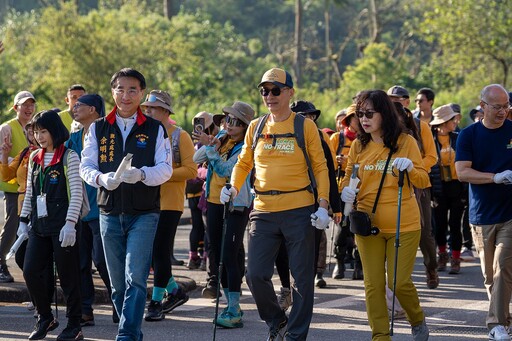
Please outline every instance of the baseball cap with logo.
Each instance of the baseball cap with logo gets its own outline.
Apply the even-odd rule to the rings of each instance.
[[[238,119],[239,119],[247,125],[251,124],[250,123],[253,119],[255,115],[255,112],[253,108],[248,104],[244,102],[239,101],[235,101],[233,105],[232,106],[224,107],[222,111],[226,114],[230,114],[234,116]]]
[[[391,97],[398,97],[409,98],[409,94],[407,90],[403,87],[398,85],[395,85],[388,89],[387,94]]]
[[[24,103],[29,99],[36,101],[34,96],[28,91],[22,91],[17,94],[16,95],[14,99],[14,105],[20,105]]]
[[[265,83],[269,82],[279,87],[286,87],[293,88],[293,81],[291,75],[286,71],[282,69],[278,68],[272,68],[264,73],[258,87],[262,86]]]
[[[167,110],[172,114],[174,114],[174,112],[171,106],[171,101],[172,103],[171,97],[169,93],[161,90],[153,90],[146,96],[146,100],[140,105],[142,106],[161,107]]]

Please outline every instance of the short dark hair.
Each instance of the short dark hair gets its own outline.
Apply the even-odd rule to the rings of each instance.
[[[86,92],[86,90],[84,86],[80,84],[74,84],[69,87],[67,91],[69,92],[70,91],[77,90],[81,90],[85,92]]]
[[[424,95],[428,101],[434,101],[435,97],[435,94],[433,90],[429,88],[420,88],[422,89],[418,90],[417,95]]]
[[[404,130],[403,125],[400,120],[395,106],[387,94],[387,93],[381,90],[367,90],[361,92],[357,98],[356,113],[361,110],[366,101],[373,103],[373,109],[380,114],[382,118],[381,127],[383,134],[382,138],[385,146],[393,151],[393,153],[396,152],[397,142],[400,135]],[[371,134],[365,132],[359,120],[360,132],[358,136],[364,149],[371,139]]]
[[[31,120],[33,130],[46,129],[50,134],[52,138],[54,148],[57,148],[69,139],[69,132],[63,123],[58,113],[52,110],[46,110],[38,112]]]
[[[118,79],[119,78],[123,77],[127,77],[136,78],[139,82],[142,90],[146,89],[146,84],[145,77],[138,71],[134,69],[130,68],[123,68],[117,72],[112,76],[110,84],[112,89],[114,88]]]

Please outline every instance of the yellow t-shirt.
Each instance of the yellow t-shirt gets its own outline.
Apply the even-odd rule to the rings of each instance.
[[[406,176],[404,183],[402,194],[401,219],[400,229],[404,232],[417,230],[421,229],[419,208],[414,193],[413,186],[419,188],[426,188],[429,184],[428,174],[424,166],[416,140],[411,135],[401,134],[398,140],[398,151],[392,155],[374,216],[372,220],[373,225],[378,227],[383,233],[394,233],[396,230],[398,186],[398,178],[391,173],[394,158],[403,157],[409,158],[413,163],[414,167],[409,173],[410,187]],[[354,164],[360,164],[358,175],[360,182],[360,190],[357,196],[357,209],[371,214],[389,151],[382,143],[369,142],[363,150],[360,142],[357,138],[353,143],[349,153],[348,163],[343,181],[344,186],[348,185]],[[394,173],[398,175],[398,170]]]
[[[180,135],[179,149],[180,151],[181,164],[176,164],[173,159],[173,173],[171,177],[168,181],[161,185],[160,194],[160,200],[161,210],[165,210],[184,211],[184,204],[186,180],[195,178],[197,175],[197,165],[193,162],[194,149],[194,145],[190,136],[186,131],[181,130]],[[174,125],[167,130],[169,138],[171,137],[173,132],[176,128]]]
[[[340,154],[344,156],[348,156],[350,148],[353,142],[353,141],[345,137],[344,140],[344,144],[340,152]],[[330,140],[331,142],[331,148],[333,148],[335,153],[336,152],[340,141],[340,132],[337,132],[332,135]],[[347,164],[347,159],[343,159],[341,166],[341,171],[345,171]],[[338,189],[340,193],[342,189],[342,179],[338,179]],[[336,159],[334,159],[335,168],[338,169],[338,163]]]
[[[231,184],[239,189],[254,166],[255,170],[255,181],[254,186],[257,191],[267,191],[271,190],[288,191],[296,190],[306,187],[310,182],[307,165],[302,151],[296,142],[295,138],[277,138],[273,146],[273,138],[259,138],[254,153],[251,148],[258,119],[252,121],[245,136],[245,143],[232,174]],[[328,170],[317,128],[314,122],[306,119],[304,123],[304,137],[306,148],[317,184],[318,198],[328,200],[329,190]],[[314,205],[314,195],[306,190],[296,192],[277,195],[256,195],[254,206],[256,210],[268,212],[276,212]],[[286,134],[294,131],[294,123],[295,113],[292,112],[286,120],[281,122],[270,122],[270,117],[262,131],[263,134]]]
[[[221,189],[225,186],[226,182],[229,178],[224,177],[220,177],[216,172],[213,172],[211,178],[209,187],[209,191],[207,201],[211,203],[218,204],[222,204],[220,201],[220,197]],[[224,145],[219,148],[219,154],[222,160],[227,161],[230,150],[234,147],[237,142],[231,139],[229,139]]]
[[[452,148],[449,135],[437,135],[437,138],[440,144],[440,156],[441,166],[445,166],[450,168],[451,179],[455,180],[458,179],[455,168],[455,150]]]

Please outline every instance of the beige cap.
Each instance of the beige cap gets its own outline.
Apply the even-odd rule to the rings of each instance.
[[[432,117],[433,115],[433,119],[429,124],[432,126],[439,125],[448,121],[459,114],[452,110],[452,108],[450,104],[446,104],[435,109],[433,112]]]
[[[226,114],[230,114],[234,116],[239,119],[246,124],[249,125],[250,123],[253,119],[255,115],[255,112],[252,107],[248,104],[244,102],[239,101],[235,101],[233,105],[232,106],[224,107],[222,111]]]
[[[28,91],[22,91],[17,94],[16,95],[14,99],[14,105],[20,105],[24,103],[29,99],[36,101],[34,96]]]
[[[167,110],[172,114],[174,114],[174,112],[171,106],[171,101],[172,103],[171,97],[169,93],[161,90],[153,90],[146,96],[146,100],[140,105],[142,106],[161,107]]]
[[[213,122],[213,115],[210,113],[203,111],[195,115],[192,120],[192,124],[194,124],[194,118],[204,118],[205,124],[205,129],[211,126]]]

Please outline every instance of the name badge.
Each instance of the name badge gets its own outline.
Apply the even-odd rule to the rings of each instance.
[[[36,200],[38,218],[48,217],[46,198],[46,194],[43,193],[37,196],[37,202]]]

